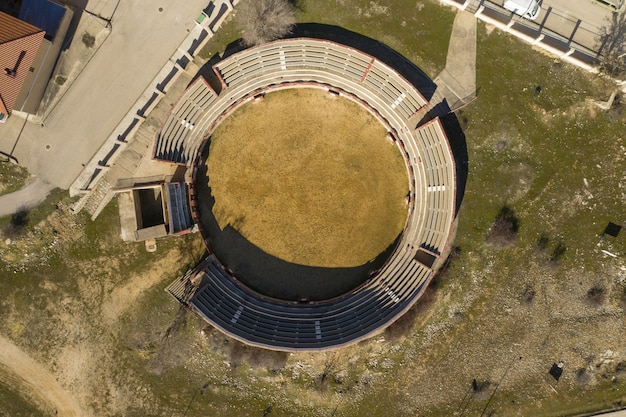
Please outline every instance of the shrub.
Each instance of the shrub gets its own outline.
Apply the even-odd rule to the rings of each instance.
[[[519,226],[519,221],[516,216],[514,211],[510,208],[504,205],[498,214],[488,234],[486,242],[496,247],[502,248],[510,246],[516,243]]]
[[[295,12],[293,6],[286,0],[248,0],[239,5],[238,16],[238,23],[243,32],[242,36],[244,43],[248,46],[259,45],[282,37],[290,33],[291,29],[295,22]]]
[[[567,246],[562,242],[559,242],[554,248],[550,257],[550,262],[554,263],[559,261],[567,250]]]
[[[539,236],[539,237],[537,241],[537,248],[539,252],[544,252],[547,250],[549,243],[549,237],[543,233]]]
[[[619,13],[613,13],[610,21],[608,25],[600,28],[601,54],[600,56],[601,68],[604,72],[612,76],[619,77],[626,73],[626,62],[625,58],[626,52],[626,11]]]
[[[593,287],[589,289],[586,295],[586,300],[591,306],[598,307],[604,303],[605,297],[605,290],[602,286],[598,285],[594,285]]]
[[[536,292],[532,286],[528,285],[523,289],[522,296],[521,296],[523,303],[528,305],[532,303],[536,294]]]

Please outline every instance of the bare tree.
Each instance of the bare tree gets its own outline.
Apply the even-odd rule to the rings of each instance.
[[[247,46],[259,45],[282,37],[290,33],[292,27],[295,22],[295,12],[293,7],[288,0],[244,0],[239,7],[237,19],[240,27],[243,31],[243,40]]]
[[[626,10],[619,13],[613,13],[608,25],[601,28],[600,39],[600,49],[599,51],[602,70],[606,73],[613,76],[620,76],[626,74]]]

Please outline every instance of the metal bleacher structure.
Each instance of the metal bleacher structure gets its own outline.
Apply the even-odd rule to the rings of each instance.
[[[397,245],[384,265],[357,288],[337,298],[313,302],[284,301],[269,298],[248,289],[211,252],[201,264],[169,285],[167,290],[174,298],[187,305],[215,327],[244,343],[277,350],[324,350],[354,343],[382,330],[405,312],[417,301],[444,260],[455,217],[456,179],[454,158],[442,123],[437,117],[419,125],[427,113],[428,102],[415,87],[388,65],[373,57],[353,48],[326,40],[302,38],[277,41],[244,50],[219,61],[212,69],[223,84],[218,95],[202,77],[194,81],[172,109],[155,141],[153,158],[190,166],[195,174],[200,152],[206,140],[223,119],[237,107],[275,89],[306,87],[326,89],[330,94],[343,96],[361,104],[387,128],[389,138],[396,143],[405,160],[409,185],[407,220]],[[195,187],[190,185],[190,203],[192,215],[200,227]]]

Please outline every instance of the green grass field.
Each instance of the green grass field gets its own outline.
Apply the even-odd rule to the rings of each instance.
[[[0,195],[7,194],[21,189],[26,183],[29,175],[27,170],[19,166],[9,162],[0,162]]]

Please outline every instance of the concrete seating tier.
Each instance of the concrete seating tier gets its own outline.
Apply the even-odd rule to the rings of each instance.
[[[416,279],[387,282],[376,278],[351,295],[331,302],[315,304],[289,304],[255,297],[236,284],[215,258],[207,260],[204,266],[205,282],[201,290],[191,299],[190,304],[195,311],[223,331],[247,343],[264,347],[294,350],[317,350],[344,345],[366,337],[379,329],[381,320],[388,323],[411,305],[411,300],[423,290],[432,271],[414,261],[410,262]]]
[[[156,136],[153,158],[182,164],[186,164],[194,159],[198,147],[193,147],[193,133],[198,122],[214,102],[217,96],[204,79],[199,77],[188,88],[168,116],[163,126]]]
[[[451,209],[455,204],[456,197],[454,184],[456,184],[455,167],[451,149],[447,140],[441,140],[447,136],[439,119],[435,119],[430,122],[418,128],[415,132],[416,139],[420,146],[426,174],[426,193],[427,197],[426,220],[422,242],[422,246],[440,254],[448,239],[449,228],[453,221],[455,213]]]
[[[204,81],[195,81],[176,104],[158,136],[155,146],[155,158],[190,165],[195,161],[205,141],[224,118],[241,105],[268,91],[291,88],[321,88],[359,103],[381,121],[404,157],[409,181],[408,214],[402,235],[391,256],[375,275],[350,293],[332,300],[315,303],[289,303],[271,299],[252,292],[237,281],[212,255],[197,268],[204,276],[203,282],[188,303],[197,313],[224,332],[246,343],[280,350],[319,350],[350,344],[369,336],[390,324],[419,298],[432,276],[436,258],[445,253],[454,217],[456,184],[454,162],[444,129],[438,119],[417,128],[415,114],[425,110],[427,103],[417,89],[384,63],[357,50],[328,41],[300,38],[278,41],[242,51],[217,63],[214,68],[224,87],[217,97]],[[425,250],[434,260],[426,263],[418,254]]]
[[[168,203],[168,220],[170,232],[175,234],[187,231],[192,227],[192,220],[190,216],[189,203],[187,199],[187,191],[184,183],[169,183],[165,185],[166,196]]]
[[[371,90],[385,100],[386,104],[398,110],[407,120],[427,105],[427,101],[412,85],[386,64],[362,52],[333,42],[301,38],[280,41],[259,46],[234,55],[216,64],[213,68],[221,77],[226,86],[231,87],[242,83],[263,73],[271,73],[277,76],[307,69],[318,69],[348,79],[361,82],[364,87]]]

